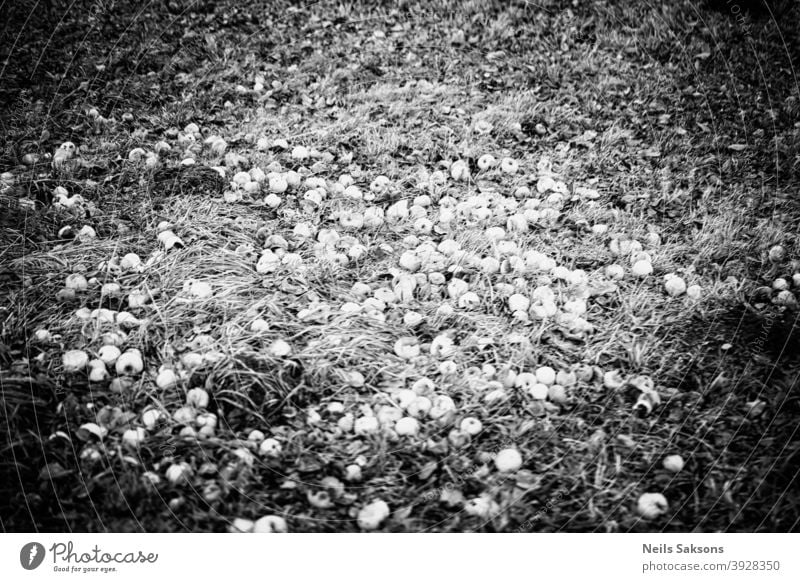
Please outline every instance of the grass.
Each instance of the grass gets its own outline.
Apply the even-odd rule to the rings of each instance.
[[[356,531],[358,509],[380,498],[393,512],[380,528],[387,531],[786,531],[798,530],[797,310],[774,303],[775,293],[758,289],[797,272],[798,86],[791,56],[798,45],[797,9],[782,9],[780,20],[754,8],[735,18],[727,7],[684,1],[653,8],[637,3],[428,2],[317,4],[115,3],[113,13],[89,2],[28,20],[32,6],[4,4],[1,131],[0,170],[14,174],[2,191],[0,374],[4,407],[0,420],[0,522],[5,531],[225,531],[236,517],[284,516],[291,531]],[[482,273],[473,260],[503,254],[484,228],[507,225],[501,209],[519,185],[535,186],[543,157],[570,190],[558,218],[508,236],[520,249],[541,251],[569,269],[583,269],[594,289],[587,301],[591,333],[576,334],[552,321],[515,322],[503,297],[550,283],[535,273]],[[146,305],[129,310],[145,324],[129,327],[125,346],[142,350],[146,370],[123,394],[62,369],[62,351],[75,348],[95,354],[108,328],[74,316],[79,307],[127,310],[126,296],[137,289],[151,296]],[[364,193],[379,174],[392,184],[374,203],[330,195],[316,208],[302,203],[302,189],[288,191],[277,211],[262,203],[263,193],[228,203],[215,165],[235,173],[233,153],[243,156],[239,167],[307,171],[330,182],[348,173]],[[345,302],[363,303],[352,285],[393,289],[401,253],[427,241],[455,240],[466,253],[438,267],[449,283],[458,268],[480,300],[473,309],[460,308],[435,279],[420,278],[411,303],[352,315],[339,310]],[[337,225],[337,213],[413,200],[425,192],[433,201],[427,215],[435,222],[439,200],[484,194],[495,209],[490,225],[460,219],[440,232],[414,233],[413,220],[349,230]],[[443,421],[423,420],[417,437],[399,437],[390,430],[359,436],[342,429],[342,417],[375,414],[389,427],[398,410],[391,396],[423,378],[457,405]],[[501,402],[486,402],[487,382],[544,365],[566,370],[589,365],[592,376],[573,385],[561,406],[510,388]],[[196,387],[206,388],[219,423],[211,437],[186,437],[173,419],[153,428],[139,448],[126,447],[121,438],[153,406],[170,418]],[[605,388],[601,375],[616,370],[624,377],[650,376],[663,402],[647,416],[634,413],[636,390]],[[611,249],[612,236],[639,240],[653,257],[654,274],[640,281]],[[71,173],[55,172],[45,158],[35,167],[20,164],[25,153],[49,154],[66,139],[78,144],[84,164]],[[341,231],[333,250],[345,254],[358,242],[367,254],[346,264],[295,232],[297,223]],[[103,297],[97,284],[67,304],[55,299],[68,274],[121,284],[122,298]],[[297,254],[303,265],[260,275],[255,262],[264,248]],[[468,160],[473,180],[418,187],[457,158]],[[704,289],[698,300],[666,295],[662,276],[675,272]],[[440,334],[455,341],[455,373],[443,373],[428,349]],[[189,122],[229,142],[223,155],[183,140]],[[644,492],[664,493],[669,511],[649,521],[636,514],[636,500]],[[483,153],[516,158],[520,173],[478,172],[476,161]],[[49,203],[58,184],[86,198],[84,213],[71,214]],[[509,445],[521,450],[525,464],[517,474],[499,474],[491,459]],[[127,161],[132,147],[152,151],[159,140],[170,144],[155,169]],[[480,418],[484,430],[462,443],[451,442],[450,430],[468,415]],[[263,456],[247,437],[254,428],[282,442],[279,458]],[[160,251],[157,226],[166,219],[185,244],[180,250]],[[117,272],[109,263],[133,251],[151,264],[143,272]],[[396,340],[417,337],[422,356],[409,360],[395,354]],[[95,228],[95,240],[58,240],[62,226]],[[496,502],[492,515],[471,515],[459,496]],[[155,378],[161,365],[183,374],[176,387],[157,388]],[[170,484],[165,471],[179,461],[193,468],[187,483]],[[191,279],[210,283],[213,296],[192,299],[183,287]],[[298,144],[329,154],[302,164],[289,154]],[[664,456],[678,453],[687,463],[677,475],[661,467]],[[604,268],[615,261],[625,265],[627,276],[611,285]],[[101,443],[78,427],[91,421],[109,430]],[[256,147],[261,138],[288,140],[289,150]],[[563,302],[581,291],[562,283],[551,283]],[[598,190],[598,200],[570,196],[579,185]],[[787,250],[784,260],[770,262],[767,251],[778,243]],[[410,308],[425,318],[415,327],[402,321]],[[277,339],[291,344],[287,357],[271,353]],[[186,353],[202,355],[200,367],[187,366]],[[34,341],[37,329],[49,329],[52,341]],[[361,480],[345,479],[353,464],[361,466]],[[258,316],[270,324],[264,331],[250,330]],[[179,165],[194,146],[195,166]],[[92,120],[91,107],[108,122]]]

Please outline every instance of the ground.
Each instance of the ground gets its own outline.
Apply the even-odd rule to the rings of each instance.
[[[800,151],[800,93],[795,68],[800,38],[798,11],[786,2],[522,2],[199,2],[55,1],[43,6],[31,1],[2,4],[0,258],[0,524],[5,531],[225,531],[256,526],[294,531],[796,531],[800,522],[797,290]],[[105,344],[141,354],[143,369],[118,367]],[[514,161],[486,168],[484,154]],[[104,356],[108,366],[84,363]]]

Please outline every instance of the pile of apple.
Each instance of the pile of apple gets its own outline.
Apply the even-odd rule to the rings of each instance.
[[[634,407],[648,414],[661,402],[659,390],[651,378],[579,364],[568,366],[516,366],[488,361],[480,367],[464,365],[467,342],[491,344],[493,338],[459,337],[456,318],[484,313],[504,317],[508,325],[506,340],[525,342],[533,329],[553,325],[574,338],[588,339],[596,331],[592,319],[593,298],[615,292],[620,284],[645,285],[672,300],[702,301],[703,290],[689,272],[664,274],[660,286],[649,283],[658,266],[661,238],[654,230],[638,240],[603,223],[585,224],[584,233],[612,258],[590,271],[571,267],[569,258],[550,252],[538,242],[536,233],[557,226],[568,201],[599,209],[600,194],[590,185],[568,187],[544,157],[529,174],[512,157],[484,154],[475,161],[457,160],[419,171],[412,189],[383,175],[367,176],[357,168],[335,176],[333,154],[282,140],[257,139],[253,160],[229,150],[227,141],[218,135],[203,135],[195,123],[171,132],[150,148],[134,148],[126,159],[146,172],[166,163],[167,155],[176,150],[182,166],[206,162],[229,183],[222,196],[224,203],[253,205],[272,211],[278,220],[256,232],[252,243],[237,246],[236,253],[251,258],[254,281],[379,264],[389,272],[390,279],[359,281],[332,301],[313,300],[297,312],[299,322],[326,321],[333,317],[398,323],[386,360],[422,369],[434,363],[436,374],[411,376],[376,400],[349,408],[342,401],[329,402],[325,410],[307,409],[307,421],[341,438],[386,438],[393,441],[420,442],[431,451],[461,450],[479,438],[488,420],[480,415],[516,395],[555,413],[570,403],[581,385],[594,384],[609,390],[631,390],[636,396]],[[184,403],[171,410],[153,403],[140,411],[122,436],[123,446],[136,451],[152,434],[175,431],[184,439],[218,437],[218,418],[207,410],[211,396],[204,388],[186,388],[193,373],[229,357],[211,335],[199,334],[188,343],[189,350],[152,369],[128,335],[144,328],[155,313],[155,295],[138,278],[187,246],[174,222],[163,221],[155,228],[152,254],[143,258],[135,253],[109,256],[91,275],[77,271],[67,276],[57,300],[85,304],[90,296],[114,300],[128,310],[81,306],[73,312],[76,324],[97,330],[90,344],[63,350],[60,369],[67,375],[85,374],[89,382],[121,394],[149,386],[162,393],[182,391]],[[251,427],[236,452],[250,464],[256,457],[279,462],[284,454],[282,436],[263,427]],[[284,337],[261,315],[248,321],[249,332],[271,338],[263,346],[264,355],[277,360],[293,357],[305,348]],[[178,281],[182,301],[214,301],[219,288],[202,278]],[[362,529],[376,529],[391,515],[387,502],[377,499],[359,509],[356,519]],[[238,517],[231,525],[231,531],[287,531],[285,519],[270,514],[254,521]],[[55,206],[83,218],[88,202],[61,185],[52,191]],[[525,466],[523,452],[512,446],[497,453],[493,462],[499,474],[512,475]],[[488,519],[500,510],[490,495],[459,501],[466,513]],[[195,470],[184,461],[167,463],[163,476],[173,487],[192,482]],[[661,494],[644,494],[636,507],[644,518],[654,518],[668,510]],[[800,274],[774,280],[775,303],[795,304],[790,288],[800,286]],[[357,390],[368,382],[361,370],[342,371],[343,385]],[[84,224],[72,244],[92,244],[97,235],[91,224]],[[86,423],[80,428],[100,440],[108,438],[108,429],[100,423]],[[415,333],[425,322],[440,329],[432,341],[423,343]],[[355,460],[345,468],[344,481],[360,481],[363,464]],[[61,168],[77,154],[67,143],[54,156]],[[663,461],[667,471],[682,470],[683,459],[673,454]],[[47,329],[39,329],[34,340],[46,344],[58,340]],[[768,253],[774,264],[786,259],[781,246]],[[430,436],[444,427],[448,432],[444,442]],[[151,483],[159,483],[162,475],[146,473]],[[13,183],[13,175],[2,175],[3,185]],[[454,385],[468,387],[455,394]]]

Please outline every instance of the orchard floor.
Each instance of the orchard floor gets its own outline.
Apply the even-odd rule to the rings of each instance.
[[[291,531],[597,531],[796,531],[800,520],[799,349],[794,274],[800,271],[800,90],[795,69],[800,39],[797,9],[756,10],[684,0],[654,5],[641,2],[370,2],[318,3],[206,1],[34,3],[0,3],[0,171],[4,171],[0,207],[0,525],[4,531],[226,531],[267,515],[282,516]],[[119,328],[127,332],[121,349],[140,349],[145,369],[121,383],[112,363],[105,379],[65,367],[64,353],[78,349],[93,359]],[[273,178],[237,194],[230,183],[236,173],[258,167]],[[531,373],[552,367],[564,389],[531,387]],[[47,157],[68,140],[78,147],[77,156],[56,170]],[[482,155],[515,159],[519,171],[477,166]],[[638,502],[644,493],[662,494],[667,504],[644,516]],[[164,220],[184,245],[167,250],[157,237]],[[507,471],[496,453],[511,447],[521,454],[521,466]],[[390,511],[370,524],[362,509],[380,499]],[[690,293],[668,294],[667,274],[694,285]],[[116,266],[130,252],[145,261],[141,270]],[[84,202],[52,204],[56,186]],[[471,435],[461,428],[464,418],[478,418],[483,429]],[[533,302],[527,316],[511,313],[520,296]],[[653,273],[635,275],[642,252]]]

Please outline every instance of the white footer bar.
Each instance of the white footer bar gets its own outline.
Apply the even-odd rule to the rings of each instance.
[[[342,534],[0,534],[0,579],[5,581],[28,580],[92,580],[127,581],[160,580],[237,582],[241,580],[349,582],[405,582],[435,580],[470,582],[548,580],[670,580],[800,581],[800,536],[791,534]]]

